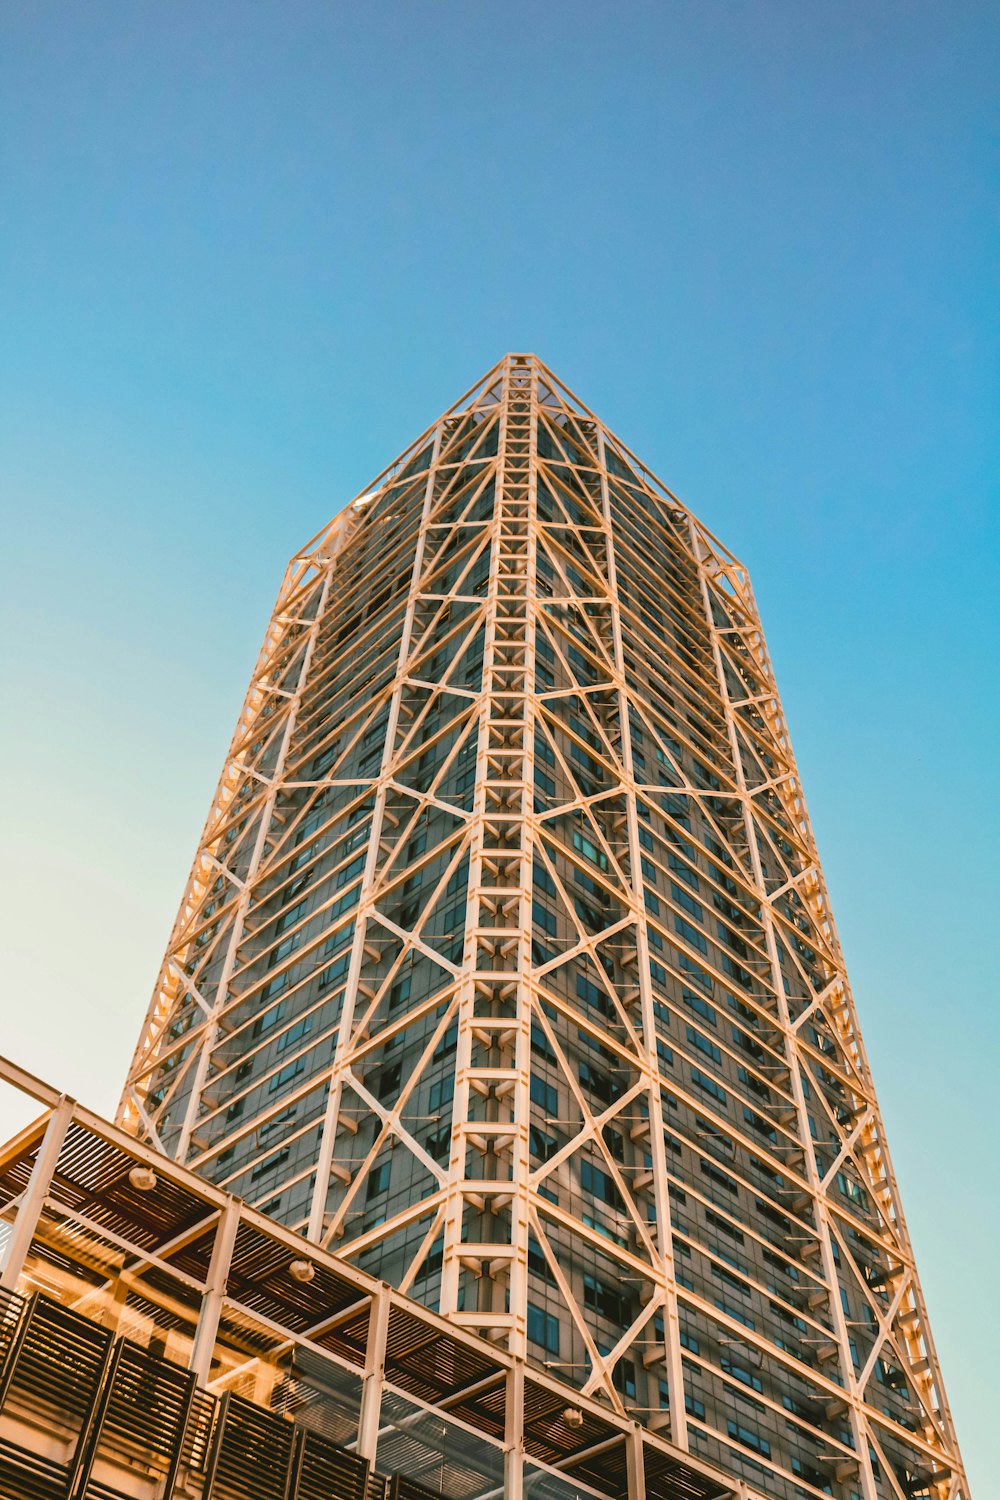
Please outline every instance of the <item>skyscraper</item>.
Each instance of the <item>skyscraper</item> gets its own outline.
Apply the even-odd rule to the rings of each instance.
[[[358,1266],[670,1438],[770,1497],[826,1494],[868,1500],[964,1494],[961,1464],[824,884],[747,571],[536,358],[512,354],[495,367],[289,563],[129,1074],[120,1119],[136,1134]]]

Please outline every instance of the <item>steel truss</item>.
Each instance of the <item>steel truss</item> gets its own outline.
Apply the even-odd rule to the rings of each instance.
[[[830,1493],[873,1500],[965,1496],[961,1464],[826,891],[747,571],[533,355],[508,355],[289,564],[130,1072],[120,1114],[126,1128],[507,1351],[545,1364],[580,1390],[776,1497]]]

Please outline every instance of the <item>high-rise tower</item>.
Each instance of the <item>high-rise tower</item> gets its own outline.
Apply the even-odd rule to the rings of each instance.
[[[856,1017],[749,580],[743,567],[534,356],[508,355],[298,555],[286,573],[131,1068],[120,1117],[136,1133],[321,1244],[703,1456],[769,1497],[832,1494],[843,1500],[962,1496],[965,1484]]]

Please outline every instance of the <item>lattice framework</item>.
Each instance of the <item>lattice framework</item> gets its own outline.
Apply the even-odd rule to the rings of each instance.
[[[847,978],[749,578],[744,568],[534,356],[508,356],[290,562],[130,1072],[120,1117],[132,1131],[515,1354],[544,1359],[565,1379],[716,1462],[766,1476],[769,1495],[961,1496],[965,1483]]]

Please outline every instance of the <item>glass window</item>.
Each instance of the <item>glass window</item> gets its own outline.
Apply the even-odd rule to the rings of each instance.
[[[607,857],[593,842],[578,830],[573,831],[573,848],[601,869],[606,870],[608,866]]]
[[[716,1064],[721,1064],[722,1055],[718,1046],[691,1026],[686,1027],[687,1040],[691,1043],[708,1057]]]
[[[530,1083],[530,1100],[541,1109],[547,1117],[556,1117],[558,1110],[558,1093],[556,1088],[539,1075],[533,1073]]]
[[[366,1193],[367,1198],[372,1198],[387,1190],[389,1185],[391,1166],[390,1162],[382,1162],[370,1172],[368,1179]]]
[[[559,1336],[559,1323],[557,1317],[534,1304],[529,1302],[527,1308],[527,1336],[530,1341],[540,1346],[550,1354],[558,1355],[560,1347]]]
[[[727,1095],[724,1089],[711,1078],[704,1075],[699,1069],[691,1068],[691,1078],[695,1085],[710,1095],[720,1104],[725,1107],[727,1103]]]
[[[688,942],[702,953],[707,954],[708,950],[707,938],[687,921],[679,916],[674,916],[674,925],[676,932]]]
[[[304,1058],[300,1058],[280,1069],[269,1082],[268,1093],[275,1093],[304,1071],[305,1063]]]

